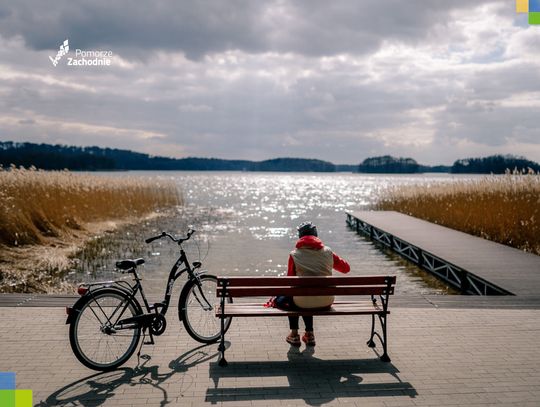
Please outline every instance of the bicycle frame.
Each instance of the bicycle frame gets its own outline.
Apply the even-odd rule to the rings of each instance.
[[[161,303],[156,303],[152,306],[149,306],[141,286],[140,282],[139,285],[145,306],[148,312],[161,308],[159,313],[165,316],[170,304],[170,300],[172,295],[172,291],[174,284],[179,277],[186,272],[188,273],[188,281],[195,280],[200,275],[206,272],[195,273],[194,269],[192,269],[186,255],[185,251],[180,246],[180,256],[170,270],[167,282],[164,299]],[[185,267],[179,271],[180,267],[185,263]],[[139,277],[135,274],[137,279]]]
[[[186,254],[182,247],[180,247],[180,255],[170,270],[163,301],[150,305],[147,299],[136,268],[128,271],[133,274],[135,282],[134,286],[123,280],[100,282],[83,285],[89,288],[88,292],[84,295],[93,295],[92,287],[104,288],[116,285],[130,299],[123,306],[119,314],[117,315],[121,305],[120,303],[107,320],[108,326],[115,330],[124,329],[132,329],[134,324],[141,322],[143,326],[146,326],[146,320],[155,315],[152,311],[165,316],[169,307],[175,281],[183,274],[188,272],[188,281],[195,280],[206,271],[195,273],[196,268],[200,267],[200,262],[193,268],[191,267]],[[132,302],[137,303],[136,298],[138,292],[140,292],[146,312],[147,313],[121,320],[122,316]],[[198,285],[199,291],[207,306],[211,306]],[[195,298],[204,306],[199,297]],[[117,320],[114,323],[110,320],[114,318]],[[179,270],[183,264],[185,267]],[[101,310],[101,305],[97,305]],[[66,323],[69,323],[69,319]]]

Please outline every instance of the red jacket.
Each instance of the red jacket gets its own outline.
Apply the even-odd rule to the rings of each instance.
[[[308,247],[312,249],[319,250],[323,248],[324,246],[323,242],[317,237],[309,235],[303,237],[298,240],[296,244],[296,248]],[[334,253],[333,256],[333,268],[338,271],[342,273],[348,273],[350,270],[350,266],[347,261],[344,260]],[[288,271],[287,276],[295,276],[296,274],[295,265],[292,256],[289,256],[288,265]]]

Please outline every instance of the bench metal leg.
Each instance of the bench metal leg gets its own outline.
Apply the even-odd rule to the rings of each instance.
[[[385,317],[380,317],[381,324],[383,333],[383,339],[382,343],[383,347],[383,354],[380,358],[381,361],[386,362],[390,362],[391,360],[388,355],[387,350],[387,315],[383,316]]]
[[[221,323],[221,335],[220,344],[218,347],[218,351],[220,352],[220,356],[218,364],[222,367],[227,367],[228,363],[225,358],[225,317],[224,312],[225,300],[225,296],[223,296],[221,302],[221,317],[220,315]]]
[[[375,315],[371,315],[372,319],[371,332],[370,338],[367,342],[367,346],[371,348],[374,348],[376,345],[373,339],[375,334]]]
[[[387,315],[377,315],[379,319],[382,331],[382,336],[377,332],[375,330],[375,315],[372,315],[372,323],[371,336],[369,340],[367,341],[367,345],[372,348],[376,347],[374,339],[376,337],[379,339],[383,347],[383,353],[381,357],[380,355],[380,360],[384,362],[390,362],[391,360],[388,355],[387,348],[387,338],[388,340],[387,331]]]
[[[225,358],[224,353],[225,349],[223,344],[220,344],[218,348],[218,349],[221,353],[218,364],[222,367],[226,367],[228,364],[228,363]]]

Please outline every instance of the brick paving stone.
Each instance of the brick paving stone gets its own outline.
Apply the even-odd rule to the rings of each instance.
[[[540,342],[540,309],[394,308],[389,318],[389,352],[392,363],[381,363],[373,350],[365,346],[370,326],[369,318],[348,316],[316,319],[317,346],[313,349],[290,349],[283,339],[287,331],[287,320],[283,318],[253,318],[235,319],[228,335],[228,369],[217,366],[217,345],[202,346],[190,338],[179,326],[175,315],[171,315],[167,332],[156,339],[156,346],[143,346],[143,353],[150,356],[138,369],[135,355],[118,371],[102,374],[86,369],[73,356],[69,344],[63,308],[0,308],[0,370],[17,372],[17,389],[32,388],[35,406],[157,406],[165,404],[173,406],[296,406],[313,405],[336,406],[427,406],[460,405],[473,406],[502,405],[540,406],[540,353],[536,351]]]

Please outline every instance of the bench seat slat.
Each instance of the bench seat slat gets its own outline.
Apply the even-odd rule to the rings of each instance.
[[[296,276],[288,277],[261,277],[257,276],[241,277],[236,277],[218,277],[218,286],[221,281],[227,281],[229,287],[242,287],[246,286],[253,287],[260,287],[295,286],[306,286],[315,287],[319,286],[342,285],[386,285],[387,281],[394,285],[396,281],[396,276],[343,276],[339,277],[329,276],[305,277]]]
[[[289,311],[273,308],[266,308],[260,303],[256,304],[250,303],[226,304],[225,308],[225,316],[236,317],[276,316],[311,315],[323,316],[326,315],[361,315],[380,314],[384,313],[383,308],[376,304],[375,305],[370,301],[360,301],[356,302],[335,302],[329,310],[311,310]],[[215,312],[217,317],[221,316],[220,306],[216,306]],[[391,313],[387,310],[387,314]]]
[[[227,288],[226,293],[232,297],[272,296],[282,295],[289,296],[331,295],[386,295],[388,290],[387,286],[339,286],[337,287],[235,287]],[[224,290],[223,288],[217,288],[217,296],[222,298]],[[393,286],[388,293],[393,295]]]

